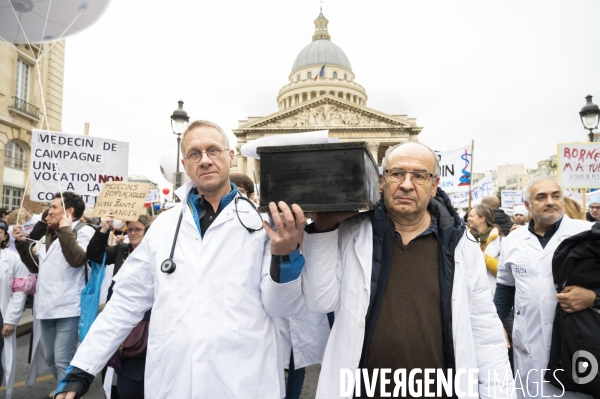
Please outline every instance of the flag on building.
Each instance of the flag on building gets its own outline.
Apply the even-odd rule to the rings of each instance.
[[[325,64],[324,64],[316,75],[314,79],[315,82],[319,77],[324,77],[324,72]]]

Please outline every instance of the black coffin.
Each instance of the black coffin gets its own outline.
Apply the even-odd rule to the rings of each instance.
[[[260,156],[260,212],[268,212],[268,203],[283,201],[289,205],[296,203],[306,212],[361,210],[373,209],[379,198],[378,179],[378,168],[365,142],[345,142],[324,144],[260,147],[256,151]]]

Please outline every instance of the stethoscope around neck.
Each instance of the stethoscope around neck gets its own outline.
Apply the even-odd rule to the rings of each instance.
[[[253,233],[259,231],[263,229],[262,222],[262,217],[260,213],[254,204],[247,198],[239,194],[235,199],[234,206],[235,204],[235,211],[238,219],[240,223],[249,233]],[[238,208],[238,202],[240,200],[248,202],[251,206],[254,211],[256,211],[261,221],[261,227],[257,229],[252,228],[245,225],[242,221],[239,215]],[[182,220],[185,208],[183,205],[178,221],[169,258],[162,262],[161,267],[161,272],[168,274],[172,274],[176,269],[176,265],[174,261],[173,262],[173,257],[176,245],[180,227]]]

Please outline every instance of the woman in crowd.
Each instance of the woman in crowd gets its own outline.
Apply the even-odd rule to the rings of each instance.
[[[481,249],[484,254],[486,266],[488,274],[488,283],[493,297],[495,293],[496,283],[496,278],[498,266],[498,261],[500,253],[500,228],[494,224],[494,211],[487,205],[480,204],[472,208],[467,219],[468,224],[471,233],[478,241]]]
[[[136,248],[141,242],[150,224],[150,217],[146,215],[141,215],[137,221],[127,222],[127,235],[129,239],[128,243],[122,242],[114,246],[107,246],[109,235],[109,230],[112,226],[114,218],[112,213],[102,216],[100,227],[91,240],[87,248],[87,255],[88,259],[101,264],[103,260],[104,254],[106,254],[106,260],[105,264],[114,264],[114,274],[116,275],[127,258]],[[117,375],[117,390],[119,399],[144,399],[144,384],[145,352],[144,355],[138,357],[124,358],[120,359],[121,366],[120,370],[114,370]],[[144,316],[143,321],[150,321],[150,309]],[[109,289],[108,300],[110,300],[114,283],[114,280]]]
[[[0,384],[5,377],[6,381],[6,398],[11,399],[16,370],[16,329],[24,307],[26,296],[25,292],[13,292],[12,289],[14,279],[26,277],[30,274],[17,253],[7,249],[9,244],[8,227],[5,222],[0,220],[0,322],[2,327],[1,331],[0,348],[2,355],[0,366]],[[2,363],[4,366],[4,371],[2,368]]]
[[[586,217],[584,209],[578,202],[570,198],[565,196],[564,199],[564,211],[567,216],[572,219],[586,220]]]

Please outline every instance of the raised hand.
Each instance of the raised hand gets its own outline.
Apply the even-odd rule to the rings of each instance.
[[[297,204],[293,204],[290,208],[285,202],[281,201],[278,204],[282,212],[280,215],[275,202],[270,202],[269,207],[275,228],[274,231],[265,220],[262,224],[270,238],[270,248],[272,255],[286,255],[291,253],[296,250],[302,239],[304,231],[305,219],[302,209]]]

